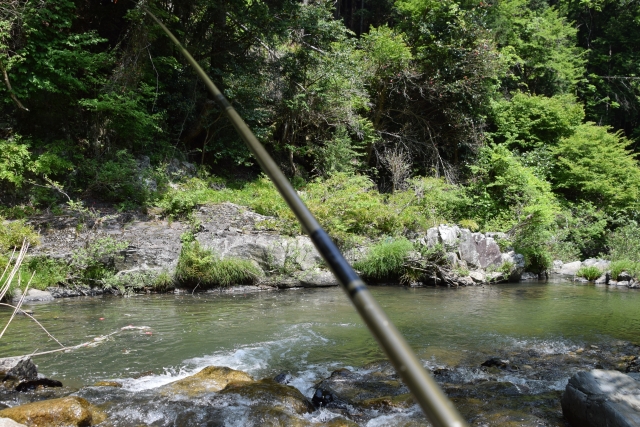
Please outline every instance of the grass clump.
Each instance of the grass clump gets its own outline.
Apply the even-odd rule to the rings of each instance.
[[[600,277],[602,274],[602,272],[598,267],[594,266],[584,266],[586,267],[581,267],[576,273],[577,276],[582,277],[588,280],[589,281],[593,281]]]
[[[371,247],[366,257],[363,259],[354,263],[354,268],[360,272],[365,278],[372,279],[388,279],[401,277],[404,273],[404,264],[409,254],[413,249],[412,243],[404,238],[400,238],[402,239],[382,241]]]
[[[622,272],[626,272],[635,277],[640,270],[640,263],[635,262],[628,259],[620,259],[622,260],[612,261],[610,266],[611,274],[612,279],[617,280]]]
[[[219,258],[210,250],[201,247],[197,241],[183,244],[182,250],[177,264],[175,276],[178,281],[187,285],[209,287],[221,286],[225,287],[238,284],[253,283],[261,274],[261,270],[248,260],[232,258]]]

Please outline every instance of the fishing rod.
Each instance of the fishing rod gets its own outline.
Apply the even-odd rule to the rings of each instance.
[[[430,421],[437,427],[465,427],[467,424],[434,380],[426,371],[402,336],[375,300],[365,284],[346,260],[335,244],[313,216],[275,162],[239,115],[196,61],[164,24],[142,4],[141,7],[164,31],[181,52],[202,80],[217,104],[229,120],[255,157],[264,172],[271,180],[296,216],[302,227],[312,240],[316,248],[348,295],[363,320],[386,354]]]

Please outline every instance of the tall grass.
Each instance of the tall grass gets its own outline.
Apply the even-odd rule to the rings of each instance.
[[[204,288],[219,286],[225,287],[238,284],[253,283],[261,274],[261,270],[251,262],[247,260],[232,258],[219,258],[211,251],[200,246],[198,242],[184,243],[177,265],[175,275],[176,280],[186,285],[195,286],[200,286]]]
[[[590,281],[594,281],[602,275],[602,272],[598,267],[594,266],[584,266],[586,267],[581,267],[576,273],[577,276],[582,277]]]
[[[406,239],[403,238],[395,240],[381,242],[371,247],[365,258],[355,263],[354,268],[360,272],[365,278],[372,279],[399,279],[404,273],[404,263],[413,247],[412,243]]]
[[[618,280],[619,277],[622,272],[626,272],[635,277],[640,270],[640,263],[632,261],[628,259],[620,259],[622,260],[612,261],[610,267],[611,272],[611,276],[614,280]]]

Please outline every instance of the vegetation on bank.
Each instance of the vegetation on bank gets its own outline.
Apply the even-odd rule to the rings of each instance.
[[[153,1],[146,2],[187,45],[291,179],[299,193],[336,241],[346,250],[365,239],[390,243],[412,238],[438,223],[455,223],[473,230],[507,232],[510,245],[525,255],[528,271],[543,272],[554,259],[569,260],[603,255],[628,266],[640,261],[640,251],[633,246],[640,236],[640,170],[637,159],[640,130],[640,64],[634,42],[640,35],[640,3],[507,0],[492,3],[462,0],[393,0],[356,5],[355,10],[331,1],[186,0],[176,5]],[[134,2],[75,2],[71,0],[7,0],[0,7],[0,216],[13,221],[0,220],[0,258],[25,238],[36,245],[38,236],[19,220],[42,211],[58,213],[63,205],[87,216],[93,203],[114,205],[119,210],[160,210],[165,217],[190,219],[197,205],[230,201],[276,218],[259,226],[291,235],[301,233],[298,224],[250,155],[180,55]],[[105,256],[89,250],[70,261],[31,259],[24,266],[43,272],[40,287],[56,282],[101,283],[121,291],[129,288],[115,272]],[[139,289],[171,286],[167,277],[138,279]],[[185,159],[198,165],[196,175],[187,179],[175,166]],[[210,283],[223,284],[222,276],[240,271],[226,265]],[[377,269],[372,251],[371,277],[388,274]]]

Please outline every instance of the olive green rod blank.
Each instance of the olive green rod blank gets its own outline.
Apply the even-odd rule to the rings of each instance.
[[[142,7],[166,33],[192,66],[203,81],[219,106],[232,123],[235,128],[254,155],[262,168],[272,181],[314,243],[317,249],[349,296],[360,315],[391,361],[404,382],[408,387],[430,421],[437,427],[464,427],[466,423],[433,379],[425,370],[405,340],[377,303],[363,282],[299,197],[295,190],[265,149],[201,67],[162,22],[157,19],[146,7]]]

